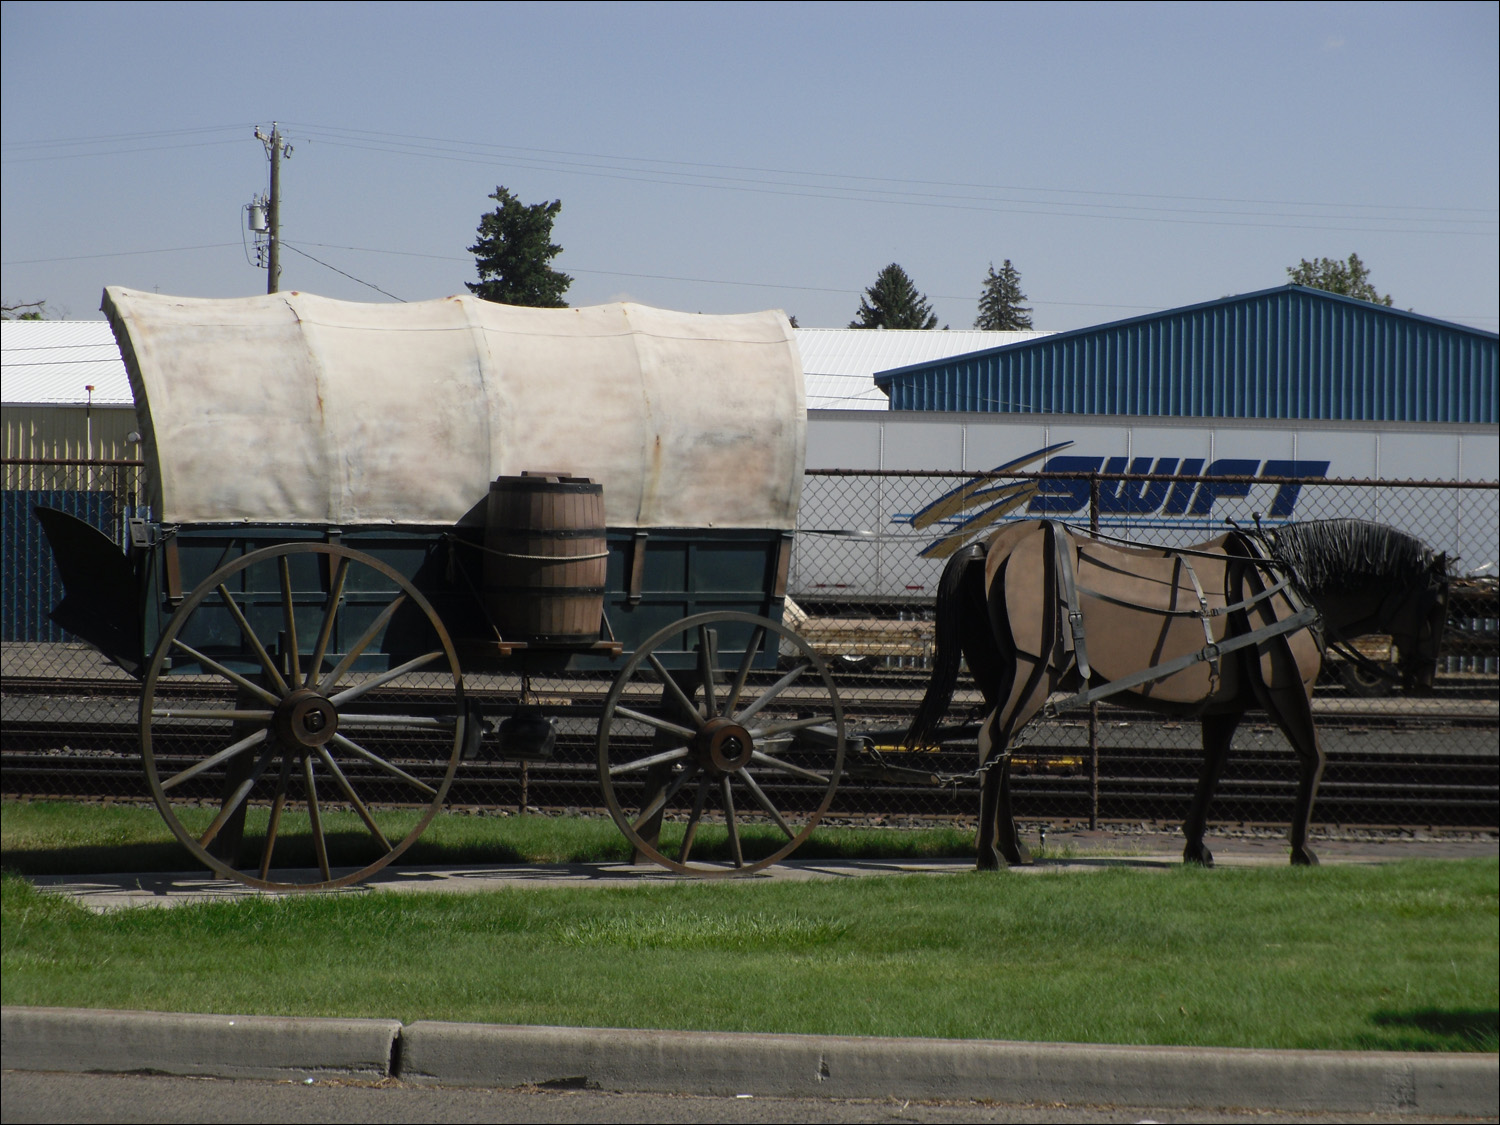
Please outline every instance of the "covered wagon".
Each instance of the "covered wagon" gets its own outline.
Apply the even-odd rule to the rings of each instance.
[[[673,868],[712,874],[755,870],[791,853],[828,809],[843,761],[844,724],[830,675],[808,645],[780,621],[804,460],[805,408],[797,346],[784,314],[691,315],[626,304],[574,309],[520,309],[463,297],[403,305],[364,305],[293,293],[227,300],[176,298],[110,287],[103,300],[133,384],[147,478],[124,551],[62,513],[39,512],[69,587],[56,619],[142,679],[141,745],[149,789],[176,836],[208,867],[257,886],[333,886],[363,879],[404,852],[439,808],[465,756],[539,753],[551,744],[551,722],[523,697],[466,699],[464,672],[614,672],[596,731],[598,768],[606,805],[639,853]],[[368,836],[358,862],[345,871],[328,858],[331,808],[354,813]],[[729,862],[706,864],[692,858],[696,829],[707,819],[728,827]],[[740,826],[751,818],[774,826],[782,844],[754,860],[742,853]],[[369,795],[396,791],[395,802],[422,810],[393,838]],[[311,844],[309,871],[287,867]],[[662,821],[677,822],[663,846]]]

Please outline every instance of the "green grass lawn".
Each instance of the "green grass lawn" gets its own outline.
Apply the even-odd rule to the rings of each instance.
[[[1500,1005],[1500,862],[1410,861],[1377,867],[1275,868],[879,877],[801,884],[748,881],[455,894],[355,892],[92,914],[9,873],[0,891],[4,1004],[715,1030],[1263,1047],[1496,1051]]]

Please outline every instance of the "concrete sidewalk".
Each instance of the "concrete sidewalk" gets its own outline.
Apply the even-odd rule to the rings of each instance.
[[[329,893],[354,894],[402,891],[461,893],[521,887],[615,887],[643,883],[679,882],[692,880],[652,864],[575,863],[468,866],[390,866],[360,886]],[[92,910],[227,900],[268,894],[200,869],[180,872],[45,876],[30,877],[36,887],[68,896]],[[1026,877],[1067,872],[1094,872],[1115,868],[1166,871],[1181,864],[1182,838],[1169,833],[1104,831],[1060,831],[1047,834],[1046,845],[1055,857],[1007,873]],[[1324,864],[1376,864],[1411,859],[1491,858],[1500,856],[1500,836],[1494,835],[1370,836],[1312,840],[1312,845]],[[973,859],[883,860],[821,860],[793,858],[748,878],[752,881],[836,880],[874,876],[953,874],[973,870]],[[1209,838],[1218,867],[1286,865],[1289,852],[1284,836],[1269,834]],[[273,880],[313,881],[313,873],[271,872]]]
[[[720,1033],[294,1018],[5,1007],[3,1011],[3,1064],[8,1070],[134,1072],[295,1081],[396,1078],[412,1084],[497,1087],[542,1086],[667,1093],[847,1098],[982,1099],[1010,1103],[1149,1105],[1191,1109],[1238,1107],[1294,1111],[1494,1117],[1500,1113],[1500,1060],[1495,1055],[1290,1051]]]

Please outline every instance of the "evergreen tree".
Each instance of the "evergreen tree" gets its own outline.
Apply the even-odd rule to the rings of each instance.
[[[1019,272],[1007,258],[998,274],[991,261],[979,301],[979,314],[974,323],[976,329],[1005,331],[1033,329],[1031,309],[1022,304],[1028,299],[1021,289]]]
[[[1369,279],[1369,270],[1354,252],[1346,262],[1324,258],[1313,261],[1301,260],[1298,267],[1287,267],[1288,280],[1293,284],[1315,288],[1387,306],[1393,305],[1392,296],[1380,295]]]
[[[520,306],[559,308],[568,307],[563,297],[573,278],[550,267],[549,263],[563,248],[551,241],[552,224],[561,207],[560,201],[525,205],[501,185],[489,198],[497,201],[497,208],[481,217],[477,242],[467,249],[475,255],[480,282],[465,283],[471,292],[485,300]]]
[[[892,263],[883,269],[872,286],[866,289],[855,320],[848,327],[859,329],[934,329],[938,320],[926,298],[918,292],[912,280],[898,264]]]

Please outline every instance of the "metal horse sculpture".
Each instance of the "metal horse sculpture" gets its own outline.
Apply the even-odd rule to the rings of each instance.
[[[1447,560],[1404,532],[1365,521],[1333,520],[1233,532],[1192,549],[1137,548],[1080,536],[1054,522],[1019,522],[954,555],[944,572],[938,595],[933,676],[905,742],[912,747],[929,743],[954,695],[961,650],[990,710],[978,736],[983,782],[977,849],[980,869],[1030,861],[1011,817],[1009,757],[1015,735],[1061,691],[1070,697],[1050,707],[1060,711],[1128,691],[1135,706],[1201,720],[1204,764],[1185,828],[1185,861],[1212,866],[1212,854],[1203,842],[1208,806],[1228,755],[1232,736],[1247,709],[1262,707],[1286,735],[1299,761],[1299,781],[1290,833],[1292,864],[1316,864],[1306,833],[1325,760],[1314,724],[1310,699],[1326,646],[1374,632],[1393,635],[1407,683],[1431,687],[1446,610]]]

